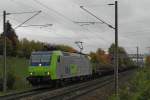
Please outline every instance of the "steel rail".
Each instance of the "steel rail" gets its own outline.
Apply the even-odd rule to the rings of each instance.
[[[111,80],[112,82],[113,76],[114,75],[108,75],[110,76],[101,77],[101,78],[89,81],[80,83],[65,87],[53,90],[54,91],[48,91],[44,93],[35,95],[29,97],[21,98],[21,100],[27,100],[25,99],[34,100],[58,100],[62,99],[61,100],[65,100],[66,98],[64,99],[64,97],[69,97],[67,96],[71,93],[77,92],[75,91],[80,91],[80,90],[94,86],[97,84],[102,84],[107,81],[109,80],[109,81]]]
[[[38,93],[42,92],[41,91],[41,90],[46,91],[48,91],[46,90],[50,87],[48,86],[40,86],[42,87],[37,87],[30,89],[18,92],[8,94],[1,96],[0,95],[0,100],[14,100],[14,99],[26,96],[32,95]]]
[[[28,97],[23,98],[20,100],[28,100],[26,99],[33,100],[73,100],[73,99],[78,97],[82,95],[84,95],[89,92],[95,90],[99,88],[101,88],[107,85],[113,83],[114,85],[114,80],[113,75],[109,75],[109,76],[102,77],[98,79],[93,80],[86,82],[80,83],[73,85],[62,88],[56,89],[52,91],[48,91],[44,93],[35,95]],[[129,74],[127,73],[131,71],[125,71],[126,72],[121,72],[119,76],[120,76],[120,78],[125,75],[127,75]]]
[[[5,96],[0,96],[0,100],[28,100],[26,99],[35,100],[60,100],[61,97],[61,100],[72,100],[72,99],[87,93],[96,89],[96,88],[100,88],[104,86],[113,82],[113,75],[105,75],[107,76],[103,76],[99,78],[93,79],[95,80],[85,81],[84,83],[84,81],[74,84],[76,83],[71,84],[61,88],[57,87],[57,89],[55,86],[55,88],[51,86],[45,86],[32,89],[16,93],[4,95]],[[123,72],[120,72],[121,76],[123,76],[124,73],[129,72],[127,71]]]

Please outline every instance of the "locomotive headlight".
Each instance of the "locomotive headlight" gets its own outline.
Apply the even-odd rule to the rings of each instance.
[[[51,73],[47,72],[47,76],[48,75]]]

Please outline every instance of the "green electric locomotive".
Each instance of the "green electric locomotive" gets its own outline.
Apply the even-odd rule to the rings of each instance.
[[[59,51],[39,51],[37,52],[32,52],[30,59],[30,64],[28,68],[29,74],[27,78],[27,79],[32,85],[43,84],[47,83],[50,84],[51,82],[65,80],[70,79],[74,79],[87,78],[91,76],[92,74],[92,68],[90,64],[90,62],[87,56],[80,54],[75,53],[71,53]]]

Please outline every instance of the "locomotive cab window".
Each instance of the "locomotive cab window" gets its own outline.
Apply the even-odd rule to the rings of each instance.
[[[50,64],[51,55],[48,53],[35,53],[37,54],[32,54],[30,60],[30,62],[31,66],[49,66]]]
[[[58,58],[58,62],[60,63],[60,55]]]

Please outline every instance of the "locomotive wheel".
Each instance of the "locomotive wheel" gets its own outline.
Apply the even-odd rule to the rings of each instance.
[[[57,80],[53,80],[52,82],[52,86],[55,87],[57,87]]]
[[[62,87],[64,86],[64,80],[62,79],[63,80],[59,80],[59,84],[61,88]]]
[[[31,84],[33,86],[38,86],[39,85],[37,81],[32,81]]]

